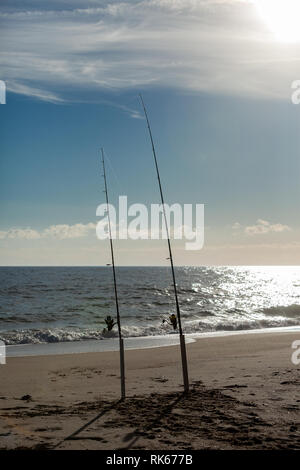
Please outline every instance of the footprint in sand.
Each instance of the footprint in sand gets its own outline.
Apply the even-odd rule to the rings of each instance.
[[[47,428],[37,428],[33,430],[36,432],[44,432],[51,431],[49,432],[55,431],[62,430],[62,427],[51,427]]]
[[[169,379],[163,376],[161,377],[152,378],[150,379],[156,382],[164,383],[168,381]]]
[[[32,401],[32,399],[31,395],[28,394],[23,396],[19,399],[25,401],[29,402],[27,401]]]

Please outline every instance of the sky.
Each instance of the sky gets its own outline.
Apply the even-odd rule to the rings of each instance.
[[[138,94],[142,92],[152,126],[166,203],[205,204],[205,241],[202,250],[186,251],[184,241],[173,240],[174,262],[179,265],[300,265],[299,181],[300,171],[300,106],[292,103],[292,83],[300,78],[300,30],[296,21],[300,13],[299,1],[293,0],[155,0],[27,1],[3,0],[0,12],[0,79],[6,82],[6,105],[0,105],[0,265],[102,265],[110,262],[109,243],[96,238],[96,209],[105,199],[99,148],[104,147],[107,158],[107,175],[111,202],[117,206],[119,195],[127,195],[129,203],[159,203],[159,194],[149,137]],[[120,265],[168,265],[166,240],[115,240],[116,263]]]

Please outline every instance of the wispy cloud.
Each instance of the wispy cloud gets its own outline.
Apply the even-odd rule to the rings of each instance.
[[[266,29],[257,15],[252,0],[148,0],[138,1],[126,0],[122,2],[93,1],[88,9],[83,2],[73,2],[73,10],[66,2],[54,3],[50,11],[45,2],[36,2],[37,8],[26,9],[11,8],[0,14],[3,23],[1,35],[2,55],[0,60],[2,79],[6,80],[10,90],[30,96],[58,103],[63,99],[70,99],[70,89],[74,100],[78,90],[116,91],[151,86],[170,86],[186,90],[236,94],[247,96],[276,98],[289,97],[289,84],[297,75],[297,51],[295,47],[274,43],[271,33]],[[141,117],[135,110],[128,110],[132,117]]]
[[[65,100],[58,96],[54,93],[36,88],[26,85],[23,83],[18,83],[12,80],[8,82],[7,90],[17,94],[20,94],[36,98],[45,101],[55,103],[61,103]]]

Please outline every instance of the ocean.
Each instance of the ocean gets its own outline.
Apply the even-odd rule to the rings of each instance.
[[[116,344],[117,328],[108,336],[102,333],[105,315],[109,314],[115,318],[115,307],[112,272],[111,267],[1,267],[0,272],[0,338],[7,345],[14,345],[77,342],[105,339],[107,343]],[[183,329],[186,334],[194,334],[252,330],[281,327],[294,327],[300,325],[300,267],[277,267],[176,267],[176,273]],[[158,337],[174,334],[172,327],[162,321],[175,311],[174,297],[170,269],[166,267],[116,267],[123,338]]]

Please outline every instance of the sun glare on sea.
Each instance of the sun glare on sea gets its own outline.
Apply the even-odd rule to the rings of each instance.
[[[300,42],[300,0],[254,0],[257,9],[259,14],[262,18],[267,26],[274,34],[277,39],[282,42]]]

